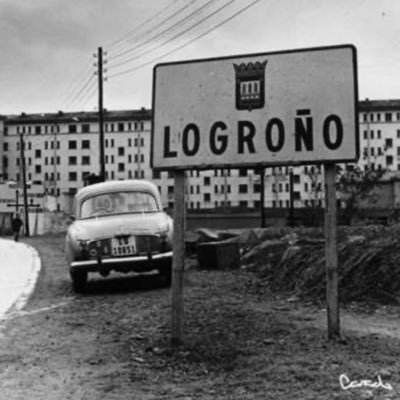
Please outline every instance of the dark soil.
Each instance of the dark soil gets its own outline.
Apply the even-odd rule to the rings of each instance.
[[[0,353],[0,399],[14,400],[103,399],[219,399],[223,400],[234,399],[321,399],[400,398],[397,392],[400,387],[400,334],[396,327],[400,311],[397,307],[381,309],[372,316],[353,311],[343,311],[342,340],[328,341],[325,312],[318,306],[271,292],[267,282],[246,269],[231,271],[200,271],[193,269],[186,271],[184,295],[185,323],[184,344],[179,347],[170,347],[171,292],[157,276],[137,277],[113,275],[105,279],[96,277],[90,280],[87,293],[80,295],[73,294],[63,252],[63,235],[24,239],[39,251],[42,261],[42,269],[36,289],[25,309],[11,314],[1,328]],[[344,391],[339,384],[340,374],[346,374],[352,380],[377,380],[377,374],[395,390],[364,386]]]

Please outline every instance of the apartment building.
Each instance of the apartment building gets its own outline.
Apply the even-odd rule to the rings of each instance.
[[[98,174],[100,170],[98,116],[96,112],[74,112],[67,113],[61,112],[50,114],[25,114],[4,116],[0,122],[1,180],[21,182],[21,146],[23,142],[26,176],[31,191],[53,195],[58,199],[58,208],[69,211],[75,192],[84,185],[85,177],[90,174]],[[201,209],[227,207],[259,208],[261,199],[261,173],[264,173],[265,196],[264,207],[289,207],[292,181],[294,207],[323,206],[323,165],[305,165],[303,166],[266,168],[262,171],[242,168],[199,171],[187,171],[187,205],[189,209]],[[152,171],[150,167],[151,127],[151,110],[143,108],[138,110],[105,111],[104,118],[105,166],[107,179],[123,179],[132,178],[152,180],[158,185],[164,204],[172,208],[174,193],[173,173]],[[359,102],[360,157],[358,164],[363,168],[388,168],[394,176],[400,173],[400,100],[367,100]]]

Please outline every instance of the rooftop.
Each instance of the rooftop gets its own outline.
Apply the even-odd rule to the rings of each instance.
[[[48,123],[52,124],[59,123],[95,122],[99,119],[97,111],[89,112],[79,111],[81,112],[66,112],[60,111],[56,113],[34,113],[32,114],[22,113],[18,115],[8,115],[0,116],[0,119],[4,120],[6,124],[10,125],[23,124]],[[142,108],[135,110],[120,110],[114,111],[104,110],[104,121],[121,121],[126,120],[130,121],[135,120],[151,120],[151,109]]]

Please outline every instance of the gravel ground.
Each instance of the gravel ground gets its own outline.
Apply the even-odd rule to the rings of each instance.
[[[323,311],[316,306],[291,299],[289,294],[272,295],[266,286],[248,271],[199,271],[191,268],[185,275],[185,331],[184,344],[177,348],[170,347],[170,292],[156,276],[137,277],[113,275],[105,279],[99,277],[90,280],[87,294],[75,295],[72,291],[63,252],[63,235],[23,239],[37,249],[42,259],[42,269],[36,289],[24,310],[11,313],[9,319],[0,325],[0,399],[14,400],[71,399],[77,400],[118,399],[193,399],[278,399],[400,399],[400,330],[396,327],[400,311],[397,307],[374,309],[374,313],[364,314],[349,309],[341,313],[346,324],[341,341],[329,342],[326,338],[326,324]],[[371,383],[347,390],[341,388],[338,377],[344,373],[352,380],[370,380],[377,383],[378,376],[393,388],[373,388]]]

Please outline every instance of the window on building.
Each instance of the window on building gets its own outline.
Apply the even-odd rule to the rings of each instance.
[[[247,169],[245,168],[239,168],[239,176],[242,177],[246,177],[247,175]]]
[[[174,192],[174,186],[168,186],[167,191],[168,189],[168,194],[173,194]]]
[[[211,183],[210,177],[206,176],[205,178],[204,176],[204,186],[209,186]]]
[[[8,144],[9,143],[5,142],[3,144],[3,151],[8,151],[8,147],[9,149],[8,145]]]
[[[239,187],[239,193],[248,193],[248,188],[247,184],[240,184]]]
[[[123,163],[118,163],[118,172],[124,172],[125,170],[125,164]]]
[[[203,198],[205,202],[210,202],[211,200],[211,194],[209,193],[204,193]]]
[[[393,140],[391,138],[387,138],[385,141],[385,145],[386,149],[392,148],[393,146]]]
[[[109,147],[114,147],[114,139],[111,139],[110,144],[112,145]]]
[[[381,139],[381,130],[377,130],[377,138],[380,139]]]
[[[132,140],[130,137],[128,140],[128,147],[132,147]]]
[[[124,152],[125,148],[123,147],[118,147],[118,155],[120,156],[124,156],[125,154],[125,150]]]
[[[77,133],[77,126],[74,124],[69,124],[68,127],[68,133]]]
[[[84,149],[90,149],[90,140],[82,140],[81,144],[81,148]]]
[[[40,158],[41,156],[41,150],[40,149],[36,149],[35,152],[35,158]]]
[[[386,164],[388,165],[392,165],[393,163],[393,156],[389,155],[387,156],[386,157]]]
[[[370,138],[373,139],[374,139],[374,130],[371,130],[370,133]]]
[[[123,132],[124,130],[124,123],[118,123],[118,131]]]
[[[247,208],[248,206],[248,202],[243,200],[239,201],[239,207],[243,208]]]
[[[261,193],[261,185],[259,184],[254,184],[253,187],[253,192],[256,193]]]
[[[89,133],[90,131],[90,124],[82,124],[81,129],[82,133]]]
[[[42,171],[41,165],[35,165],[35,172],[36,174],[40,174]]]
[[[81,164],[84,165],[90,165],[90,156],[82,156],[81,160]]]
[[[69,172],[68,176],[68,180],[71,181],[77,181],[77,172]]]
[[[385,122],[391,122],[392,120],[392,113],[385,113]]]
[[[218,185],[214,185],[214,193],[218,194]]]
[[[77,165],[77,157],[75,156],[69,156],[68,159],[68,165]]]
[[[35,134],[41,134],[41,126],[39,125],[40,126],[35,126]]]
[[[293,183],[295,184],[299,184],[300,182],[300,175],[298,174],[294,174],[293,177]]]
[[[74,140],[69,140],[68,143],[68,149],[77,149],[77,142]]]

